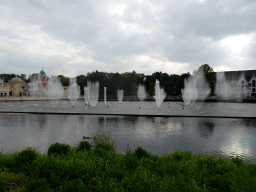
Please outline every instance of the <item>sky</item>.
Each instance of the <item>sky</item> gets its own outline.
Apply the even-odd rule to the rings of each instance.
[[[43,68],[47,75],[64,75],[70,77],[74,77],[81,74],[85,75],[94,71],[120,73],[135,71],[146,75],[150,75],[157,71],[170,74],[180,74],[194,71],[204,64],[209,64],[215,71],[256,70],[256,0],[250,0],[129,0],[125,1],[111,0],[0,0],[0,73],[27,74],[38,73]]]

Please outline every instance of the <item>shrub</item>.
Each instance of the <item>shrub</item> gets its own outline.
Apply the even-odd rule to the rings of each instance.
[[[50,186],[46,179],[45,178],[41,179],[36,179],[32,178],[28,183],[26,183],[24,192],[29,192],[33,191],[40,192],[49,192],[53,191],[50,187]]]
[[[29,164],[33,161],[36,160],[36,159],[38,155],[36,151],[34,150],[36,149],[28,148],[27,149],[20,152],[20,154],[19,152],[17,156],[15,156],[15,163],[19,165],[20,166],[22,164],[27,164],[25,163]]]
[[[47,153],[49,155],[53,155],[51,154],[58,155],[67,155],[71,150],[71,146],[67,144],[68,145],[64,144],[61,144],[57,142],[56,143],[51,145],[48,150]]]
[[[6,184],[2,175],[0,171],[0,192],[5,190],[4,189],[6,185]]]
[[[116,145],[115,147],[114,145],[115,141],[111,139],[111,134],[109,133],[107,133],[103,131],[104,132],[97,132],[92,138],[92,139],[94,143],[95,148],[99,148],[97,147],[103,148],[109,151],[110,150],[111,150],[115,152]]]
[[[150,157],[149,156],[148,152],[144,149],[141,147],[137,147],[136,151],[135,149],[135,154],[139,159],[143,157],[146,158]]]
[[[123,157],[124,161],[124,163],[127,169],[133,170],[138,167],[139,163],[137,158],[134,156],[130,154],[128,154]]]
[[[78,146],[77,151],[86,150],[88,151],[91,150],[91,146],[92,147],[90,143],[87,141],[81,141]]]
[[[70,191],[83,192],[88,190],[86,189],[88,189],[86,185],[84,185],[81,179],[75,179],[70,181],[69,181],[64,185],[63,192],[72,192]]]

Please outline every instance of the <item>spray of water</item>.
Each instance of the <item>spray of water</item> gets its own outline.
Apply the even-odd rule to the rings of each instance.
[[[88,94],[88,99],[89,101],[93,108],[94,107],[95,107],[98,101],[99,95],[99,82],[97,81],[93,83],[94,82],[89,81],[87,82]]]

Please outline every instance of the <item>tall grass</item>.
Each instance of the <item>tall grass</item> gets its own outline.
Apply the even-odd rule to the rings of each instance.
[[[115,139],[112,138],[110,130],[109,132],[103,131],[99,132],[92,133],[92,136],[93,134],[92,140],[94,144],[95,148],[102,148],[109,151],[111,150],[115,152],[116,150]]]
[[[81,141],[77,147],[72,147],[65,144],[56,143],[50,146],[50,154],[40,154],[30,148],[23,151],[12,154],[0,154],[0,191],[144,191],[229,191],[255,191],[256,187],[256,165],[246,165],[237,157],[230,160],[210,156],[201,154],[198,156],[193,155],[189,152],[175,151],[168,155],[160,157],[148,152],[142,147],[138,147],[132,152],[127,145],[127,152],[123,155],[115,153],[115,146],[110,133],[103,132],[94,134],[92,139],[95,145],[93,150],[90,143]]]

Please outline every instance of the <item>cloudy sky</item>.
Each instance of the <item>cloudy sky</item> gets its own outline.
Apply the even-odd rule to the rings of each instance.
[[[134,71],[148,75],[158,71],[170,74],[180,74],[188,71],[192,72],[203,64],[207,63],[216,71],[239,70],[256,69],[256,0],[250,0],[129,0],[125,1],[111,0],[0,0],[0,73],[30,74],[39,72],[43,68],[47,75],[64,75],[72,77],[97,70],[105,72],[130,72]]]

